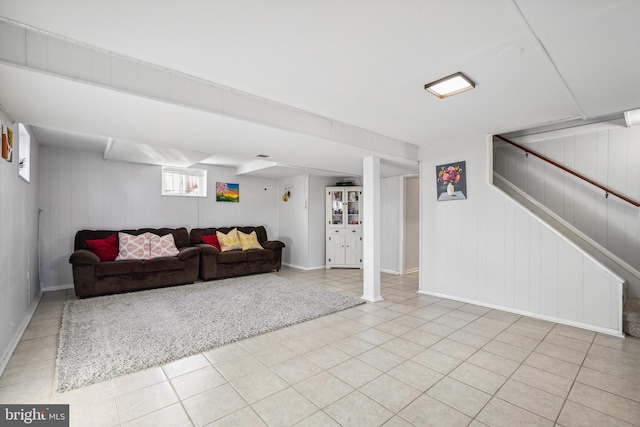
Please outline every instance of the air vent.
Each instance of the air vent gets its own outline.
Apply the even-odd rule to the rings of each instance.
[[[263,154],[259,154],[255,156],[258,158],[267,158],[271,156],[264,154]]]

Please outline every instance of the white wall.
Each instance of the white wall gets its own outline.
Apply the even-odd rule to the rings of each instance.
[[[325,252],[326,228],[325,224],[326,200],[325,187],[334,185],[340,178],[304,175],[278,180],[280,198],[287,188],[291,193],[290,201],[284,202],[279,198],[278,208],[280,235],[281,239],[287,246],[283,254],[283,263],[296,268],[305,269],[325,268]]]
[[[32,135],[31,140],[31,185],[18,177],[18,154],[19,137],[17,123],[9,126],[13,132],[14,145],[13,162],[8,162],[0,157],[0,237],[0,300],[0,373],[2,372],[24,329],[32,314],[40,294],[38,282],[38,185],[33,183],[38,182],[38,143]],[[9,120],[0,114],[0,119],[5,126],[9,125]]]
[[[621,334],[622,281],[575,247],[495,187],[489,183],[490,149],[486,136],[428,145],[421,150],[421,191],[422,219],[420,292],[472,302],[613,334]],[[467,186],[467,200],[436,202],[435,166],[461,160],[466,160]]]
[[[105,161],[100,153],[42,146],[40,150],[41,175],[38,180],[40,189],[39,204],[42,210],[40,246],[41,252],[41,285],[44,290],[73,284],[71,268],[68,259],[72,251],[75,233],[82,229],[111,229],[153,227],[199,227],[243,225],[265,225],[269,238],[278,239],[277,181],[259,178],[236,176],[235,169],[202,165],[196,167],[208,169],[208,198],[196,198],[161,196],[161,166]],[[215,202],[215,185],[216,181],[240,183],[240,203]]]
[[[404,225],[403,229],[404,239],[404,246],[403,250],[404,256],[404,271],[409,272],[419,270],[419,265],[420,207],[420,181],[419,177],[406,177],[404,180]]]
[[[418,271],[419,264],[419,177],[398,176],[381,178],[381,210],[380,214],[381,226],[381,270],[386,273],[397,274],[402,274],[407,271]]]
[[[307,249],[309,240],[307,230],[309,221],[306,196],[308,189],[308,177],[305,175],[298,176],[279,180],[278,185],[278,217],[280,233],[280,240],[284,242],[286,246],[283,252],[283,263],[287,265],[299,268],[306,268],[308,265],[308,253]],[[291,195],[288,201],[284,202],[281,197],[286,190],[290,191]]]
[[[308,254],[308,268],[324,268],[326,264],[326,227],[327,223],[326,218],[326,187],[335,185],[339,178],[331,177],[309,176],[309,218],[308,231],[309,235]]]
[[[381,243],[380,252],[380,267],[383,272],[394,274],[401,274],[402,270],[402,261],[401,263],[403,235],[401,234],[404,208],[403,210],[403,179],[401,176],[393,177],[381,178],[380,187],[380,239]]]
[[[497,172],[588,236],[636,269],[640,271],[640,209],[612,196],[605,198],[602,190],[581,181],[533,156],[525,157],[523,151],[511,146],[496,149],[495,166]],[[532,150],[540,153],[636,201],[640,201],[640,127],[628,128],[612,123],[609,129],[587,132],[579,127],[570,131],[576,134],[552,138],[538,135],[534,142],[527,143],[527,139],[517,141],[526,145]]]

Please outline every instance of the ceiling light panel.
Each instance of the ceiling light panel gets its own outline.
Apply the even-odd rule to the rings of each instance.
[[[475,88],[475,83],[462,73],[458,72],[451,75],[427,84],[423,88],[441,99],[466,91]]]

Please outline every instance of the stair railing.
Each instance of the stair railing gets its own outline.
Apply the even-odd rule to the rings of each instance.
[[[512,141],[499,135],[494,135],[494,137],[518,148],[524,151],[526,156],[530,154],[564,171],[604,191],[606,199],[611,194],[628,203],[636,207],[640,207],[640,203],[621,194],[569,168],[553,160],[522,145]]]

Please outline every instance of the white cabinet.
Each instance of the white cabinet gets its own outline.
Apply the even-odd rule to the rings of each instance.
[[[327,267],[352,267],[360,268],[362,265],[362,256],[363,252],[362,241],[362,233],[354,229],[349,230],[332,230],[327,236],[326,253],[327,263]]]
[[[362,240],[362,187],[326,187],[326,194],[326,222],[326,268],[336,267],[353,268],[361,268],[363,251]]]

